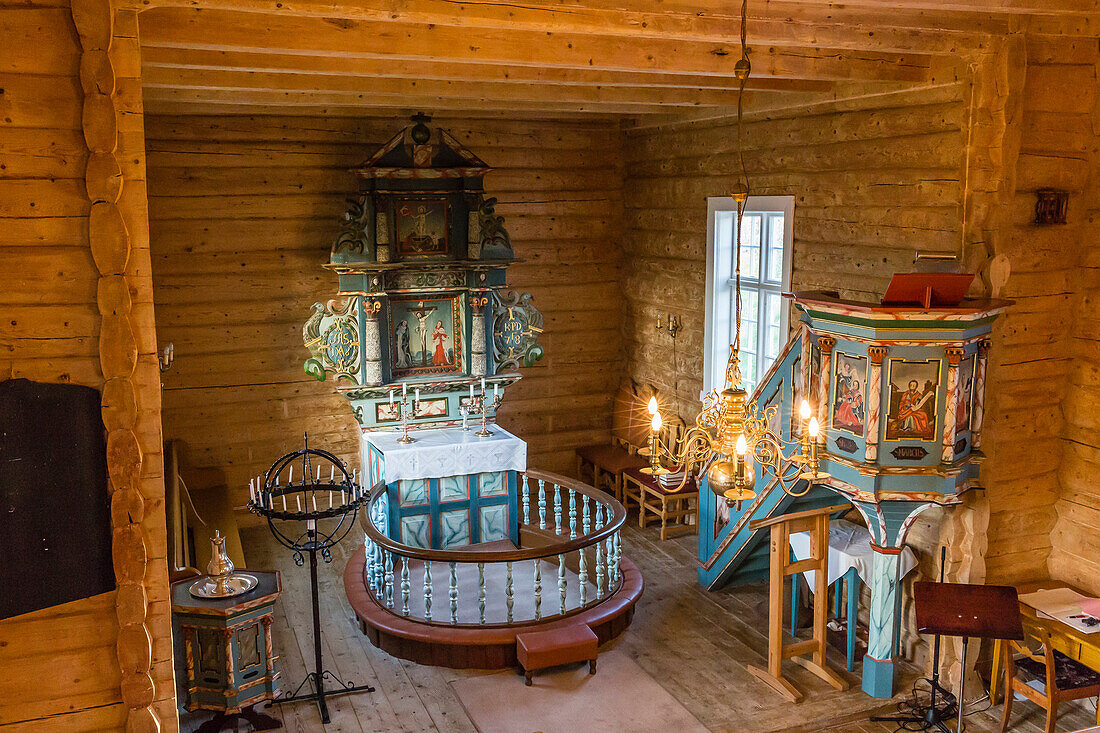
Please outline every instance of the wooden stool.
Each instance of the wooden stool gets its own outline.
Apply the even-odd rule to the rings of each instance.
[[[589,661],[589,674],[595,674],[598,651],[598,638],[587,625],[580,624],[539,631],[517,634],[517,658],[524,671],[526,686],[532,685],[532,671],[575,662]]]
[[[849,688],[849,683],[827,667],[826,658],[826,636],[828,572],[828,537],[829,515],[849,508],[849,504],[844,504],[751,521],[748,527],[753,531],[770,526],[770,548],[768,666],[767,670],[748,665],[750,672],[792,702],[799,702],[804,695],[782,675],[782,661],[788,658],[823,679],[839,691]],[[785,577],[808,571],[815,571],[813,638],[783,645],[783,586]],[[789,539],[791,532],[811,531],[812,558],[791,562]],[[812,659],[803,656],[812,654]]]

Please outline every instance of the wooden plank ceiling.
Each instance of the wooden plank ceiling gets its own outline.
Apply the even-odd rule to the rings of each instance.
[[[133,0],[139,4],[145,106],[150,113],[288,113],[311,115],[389,115],[418,110],[501,116],[631,116],[721,113],[737,103],[732,68],[739,55],[740,3],[732,0],[470,0]],[[746,102],[750,110],[955,79],[999,35],[1021,30],[1072,35],[1100,35],[1100,0],[855,0],[838,5],[811,0],[749,1],[748,41],[753,69]]]

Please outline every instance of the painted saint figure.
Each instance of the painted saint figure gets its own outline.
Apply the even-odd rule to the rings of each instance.
[[[411,366],[412,361],[412,357],[409,345],[409,332],[407,320],[401,320],[395,331],[396,368],[407,368]]]
[[[862,433],[864,426],[864,403],[860,381],[852,379],[840,387],[840,399],[837,404],[834,422],[837,426],[858,433]]]
[[[838,366],[834,391],[834,399],[832,421],[834,426],[857,435],[863,436],[866,416],[862,385],[857,376],[863,373],[862,363],[865,357],[854,357],[838,352]]]
[[[442,321],[437,321],[437,324],[432,333],[432,337],[435,347],[432,362],[434,366],[446,365],[450,363],[447,354],[446,346],[445,346],[448,335]]]
[[[921,391],[917,380],[909,380],[907,391],[902,394],[899,406],[898,416],[900,432],[912,437],[927,439],[933,439],[932,426],[924,407],[927,402],[934,394],[934,390],[930,389]]]

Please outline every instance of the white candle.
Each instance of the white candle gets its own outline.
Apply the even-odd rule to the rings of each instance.
[[[287,512],[286,498],[284,494],[281,498],[282,500],[282,508],[283,512]]]
[[[345,490],[341,489],[341,504],[343,505],[347,503]]]
[[[293,484],[293,466],[292,464],[289,468],[288,484]]]
[[[316,472],[316,478],[315,480],[319,482],[320,480],[320,474],[321,468],[320,464],[318,464]]]
[[[494,400],[495,402],[498,398],[498,385],[494,383]]]
[[[407,383],[402,382],[402,395],[404,398],[407,394]]]
[[[316,512],[318,511],[317,505],[316,498],[315,494],[311,495],[312,501],[313,511]]]
[[[391,407],[393,406],[394,402],[394,389],[390,387],[389,394],[389,403]]]
[[[300,496],[296,494],[295,498],[297,510],[299,513],[302,511],[301,506]]]
[[[333,492],[330,490],[328,493],[328,508],[332,510],[333,504]]]
[[[469,387],[469,396],[471,400],[474,398],[474,386],[472,382]]]
[[[334,481],[334,466],[330,465],[330,483]]]
[[[420,390],[418,386],[416,389],[415,387],[415,402],[419,407],[420,399]]]
[[[255,503],[256,499],[255,490],[254,488],[251,484],[249,488],[250,494],[250,499],[252,503]]]
[[[483,377],[481,377],[480,382],[481,390],[483,395],[485,394],[486,388],[486,379]]]

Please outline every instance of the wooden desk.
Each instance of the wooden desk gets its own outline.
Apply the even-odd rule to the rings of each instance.
[[[1095,670],[1100,671],[1100,632],[1092,634],[1085,634],[1064,623],[1054,619],[1044,617],[1040,620],[1051,629],[1055,649]],[[1007,641],[997,640],[994,645],[990,685],[990,700],[993,705],[998,701],[997,694],[999,683],[1003,678],[1002,657],[1007,646]],[[1020,596],[1040,590],[1063,588],[1069,588],[1085,595],[1088,594],[1064,583],[1053,581],[1039,581],[1018,586],[1018,591]],[[1032,619],[1037,619],[1037,612],[1031,607],[1021,600],[1020,605],[1021,614]],[[1100,726],[1100,710],[1098,710],[1097,722]]]

